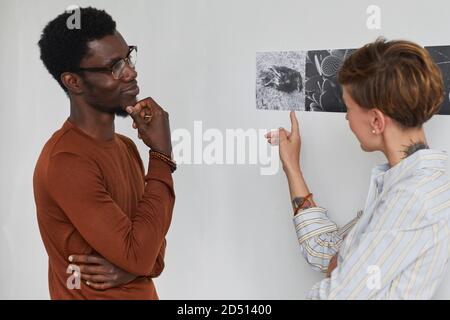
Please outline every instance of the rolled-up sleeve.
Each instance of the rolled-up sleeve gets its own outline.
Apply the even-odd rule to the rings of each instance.
[[[300,211],[294,216],[293,220],[301,252],[307,262],[314,270],[326,272],[331,259],[338,251],[344,237],[357,221],[360,216],[360,211],[357,217],[341,228],[328,217],[327,210],[321,207],[314,207]]]

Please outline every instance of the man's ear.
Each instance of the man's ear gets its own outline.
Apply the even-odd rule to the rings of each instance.
[[[381,110],[377,108],[373,108],[370,112],[372,113],[371,122],[371,126],[373,131],[374,129],[376,134],[381,134],[384,130],[386,126],[386,116]]]
[[[62,73],[60,78],[65,87],[67,88],[69,92],[71,92],[75,94],[79,94],[83,93],[83,81],[80,76],[74,73],[69,72],[66,72]]]

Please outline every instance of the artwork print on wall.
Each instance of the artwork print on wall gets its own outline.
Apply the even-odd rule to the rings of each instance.
[[[305,103],[305,94],[303,89],[304,85],[305,71],[305,52],[297,51],[286,51],[282,52],[265,52],[257,53],[257,80],[256,88],[257,104],[259,109],[284,110],[300,110]]]
[[[291,51],[269,52],[256,52],[256,103],[257,109],[274,110],[319,111],[326,112],[346,112],[346,108],[342,100],[342,90],[337,81],[337,73],[346,58],[352,54],[356,49],[332,49],[328,50]],[[438,114],[450,114],[450,46],[430,46],[426,48],[442,72],[444,81],[444,101]]]

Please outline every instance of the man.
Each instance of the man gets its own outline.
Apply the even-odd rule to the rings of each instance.
[[[39,228],[49,259],[49,290],[52,299],[159,299],[151,278],[158,276],[164,268],[165,236],[170,225],[175,198],[171,173],[177,168],[171,158],[172,150],[168,114],[150,98],[137,102],[136,96],[139,92],[136,79],[135,62],[137,48],[128,45],[116,29],[116,24],[106,12],[92,8],[80,8],[81,29],[69,29],[66,22],[70,13],[63,13],[50,22],[44,29],[39,44],[43,63],[67,94],[70,101],[70,115],[63,125],[46,143],[36,165],[33,181]],[[146,175],[143,163],[132,140],[115,132],[114,123],[115,115],[126,117],[129,113],[133,119],[133,127],[138,129],[139,136],[150,149],[148,171]]]

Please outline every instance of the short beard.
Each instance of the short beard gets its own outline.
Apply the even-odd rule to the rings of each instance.
[[[125,118],[130,115],[122,108],[123,107],[117,106],[113,108],[112,109],[103,107],[98,105],[93,105],[93,107],[97,110],[101,112],[119,116]]]
[[[118,116],[124,118],[128,117],[130,115],[121,107],[119,106],[113,109],[113,113]]]

